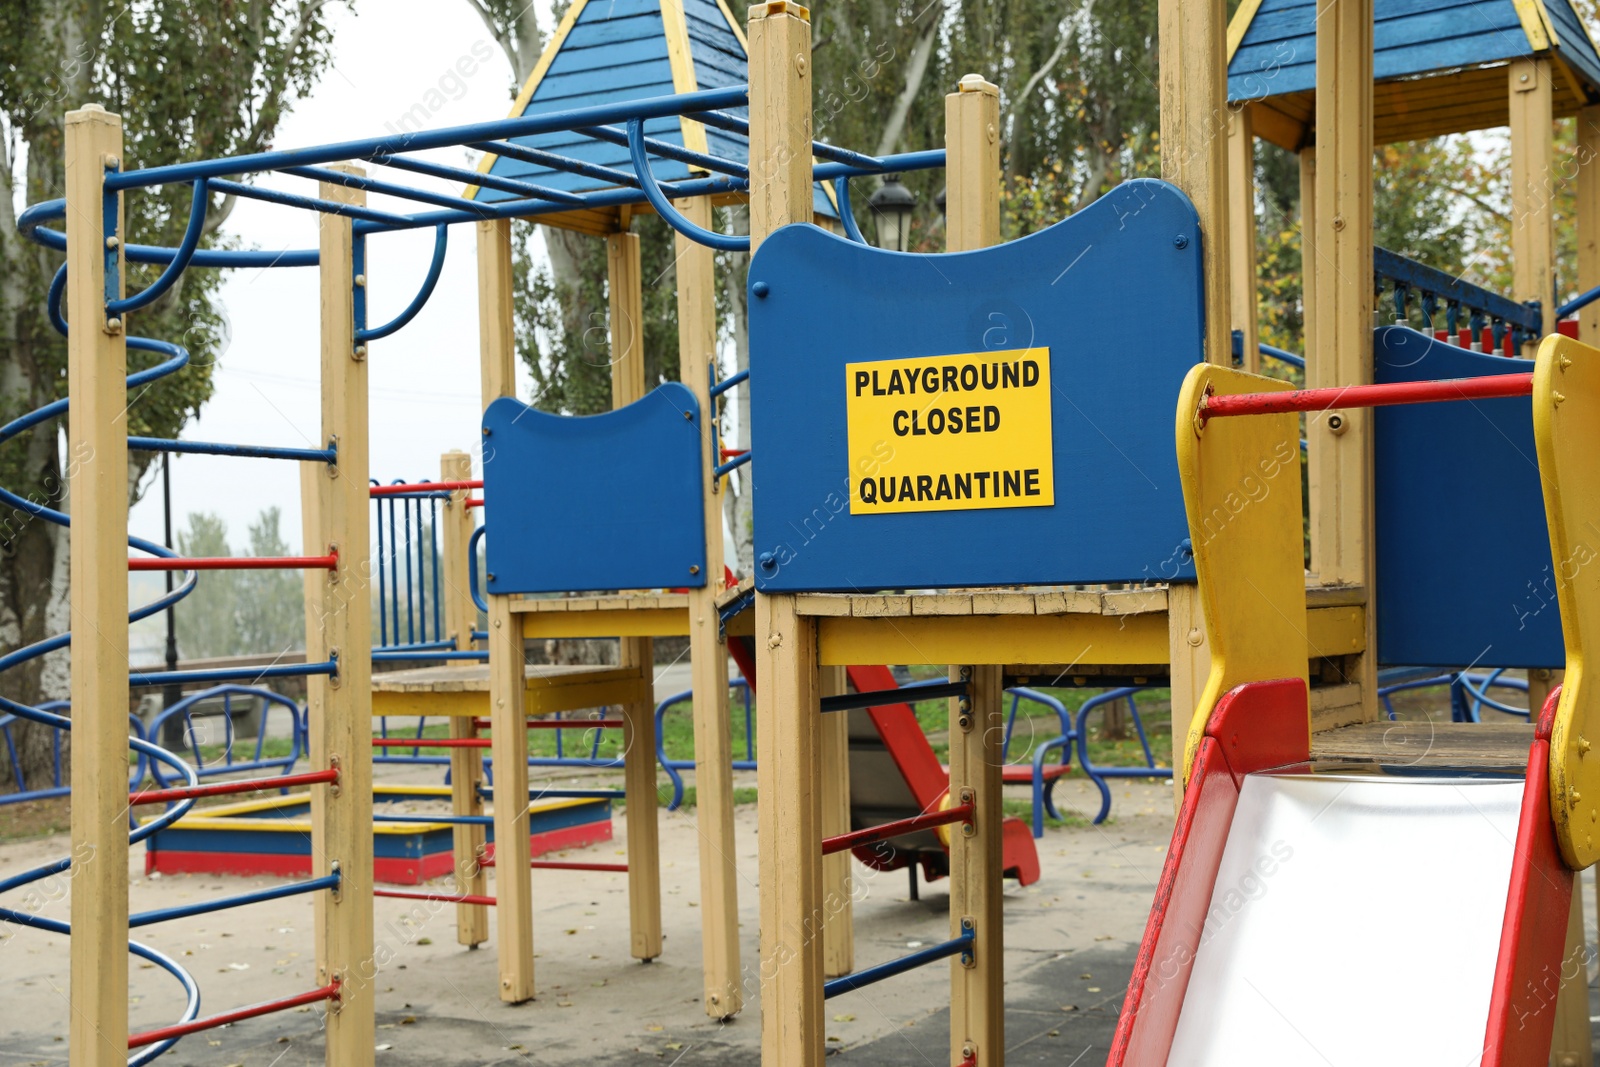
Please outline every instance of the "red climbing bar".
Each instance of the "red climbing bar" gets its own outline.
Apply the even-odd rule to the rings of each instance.
[[[249,779],[135,792],[129,795],[129,806],[163,803],[187,799],[271,790],[292,786],[336,782],[340,773],[335,769],[323,770],[263,778]]]
[[[622,719],[576,719],[556,720],[542,718],[538,719],[529,719],[526,724],[527,729],[599,728],[623,728],[626,722]],[[474,718],[474,726],[481,728],[490,728],[494,724],[490,718]]]
[[[485,485],[481,479],[469,480],[405,483],[370,487],[370,497],[402,495],[413,493],[481,489]]]
[[[537,859],[530,862],[530,869],[568,870],[579,871],[618,872],[625,873],[628,869],[628,864],[551,861],[542,861]],[[479,867],[490,868],[496,866],[495,857],[489,856],[479,861]]]
[[[1531,395],[1533,373],[1524,373],[1408,383],[1378,384],[1204,397],[1199,412],[1202,421],[1213,417],[1361,408],[1418,403],[1503,398]]]
[[[129,1036],[128,1047],[133,1049],[240,1021],[322,1001],[338,1001],[340,984],[337,980],[319,989],[289,997],[268,1001],[180,1024],[134,1034]]]
[[[750,450],[747,449],[721,448],[720,453],[721,457],[724,461],[744,455]]]
[[[130,557],[128,566],[130,571],[204,571],[227,570],[312,569],[335,569],[338,564],[338,553],[319,556],[280,557]]]
[[[380,897],[448,903],[495,906],[497,902],[496,897],[468,894],[451,894],[374,888],[371,893],[375,897]]]
[[[471,508],[481,507],[484,506],[484,498],[480,497],[469,497],[466,501],[466,507]]]
[[[829,855],[848,850],[861,845],[887,839],[918,830],[969,820],[974,810],[972,804],[963,804],[935,812],[931,812],[824,839],[822,854]]]
[[[481,738],[374,738],[371,744],[375,747],[418,748],[489,748],[492,744],[491,739]]]

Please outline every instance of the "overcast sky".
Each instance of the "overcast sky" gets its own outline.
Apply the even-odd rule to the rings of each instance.
[[[330,5],[335,32],[333,64],[309,98],[298,103],[282,124],[274,146],[291,148],[383,134],[420,103],[434,128],[503,117],[509,111],[510,66],[465,0],[385,0],[360,4],[358,15]],[[444,274],[426,309],[402,332],[370,345],[371,474],[384,481],[438,477],[440,453],[453,448],[476,449],[480,411],[474,232],[470,225],[452,226]],[[232,329],[215,376],[215,394],[181,433],[187,439],[294,446],[319,446],[318,271],[314,268],[227,271],[219,295]],[[279,461],[173,456],[174,525],[181,530],[190,511],[213,511],[226,521],[234,548],[245,544],[247,524],[267,505],[282,508],[285,538],[297,549],[300,539],[298,465]],[[425,275],[432,250],[431,229],[368,239],[369,323],[383,323],[407,304]],[[241,200],[225,228],[246,246],[276,249],[314,247],[315,216],[293,209]],[[132,512],[132,533],[155,540],[162,537],[161,493],[158,480]],[[460,186],[388,169],[381,177],[456,194]],[[264,185],[305,194],[315,191],[306,179],[271,176],[257,180]],[[439,162],[470,166],[470,153],[458,147],[431,154]],[[417,206],[374,196],[367,201],[374,207],[409,212]],[[538,0],[541,29],[548,35],[553,27],[546,0]],[[519,367],[518,395],[528,394],[526,372]],[[472,75],[461,78],[457,64],[465,58]]]

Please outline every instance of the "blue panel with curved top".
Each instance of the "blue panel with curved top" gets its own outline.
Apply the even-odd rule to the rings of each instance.
[[[954,254],[920,255],[887,252],[805,226],[786,226],[762,242],[749,270],[754,536],[757,587],[767,591],[844,591],[989,585],[1193,579],[1173,438],[1175,405],[1184,375],[1203,355],[1202,263],[1195,210],[1179,190],[1158,180],[1125,182],[1085,210],[1041,232],[991,248]],[[1045,506],[855,514],[846,426],[847,364],[1025,349],[1048,348],[1050,444],[1055,503]]]
[[[1381,407],[1375,411],[1375,474],[1377,638],[1380,665],[1407,665],[1560,668],[1565,660],[1529,399],[1516,398]],[[1532,371],[1531,362],[1462,350],[1400,326],[1375,330],[1375,380],[1381,383],[1412,382]]]
[[[496,399],[484,413],[484,485],[486,501],[488,593],[497,594],[696,587],[705,585],[705,532],[702,502],[703,468],[711,446],[702,438],[703,425],[694,395],[680,383],[667,382],[625,408],[593,416],[567,417],[539,411],[511,398]]]

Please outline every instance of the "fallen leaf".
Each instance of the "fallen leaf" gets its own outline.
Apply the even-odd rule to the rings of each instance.
[[[855,1016],[852,1014],[836,1014],[831,1018],[836,1022],[850,1022],[855,1020]]]

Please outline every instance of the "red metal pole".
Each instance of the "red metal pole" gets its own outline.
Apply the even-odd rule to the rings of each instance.
[[[420,748],[489,748],[493,743],[488,738],[374,738],[371,743],[375,747]]]
[[[478,489],[483,488],[484,484],[481,479],[473,480],[445,481],[395,484],[370,487],[370,496],[375,497],[402,495],[413,493]]]
[[[466,507],[471,508],[481,507],[484,506],[484,498],[480,497],[469,497],[466,501]]]
[[[289,786],[337,782],[339,773],[335,769],[269,777],[134,792],[129,795],[129,806],[163,803],[187,799],[271,790]]]
[[[1204,397],[1199,413],[1203,421],[1212,418],[1229,416],[1361,408],[1419,403],[1504,398],[1531,395],[1533,374],[1525,373],[1409,383],[1393,383]]]
[[[430,901],[445,903],[472,904],[487,906],[495,906],[497,902],[495,897],[469,894],[451,894],[373,888],[372,895],[376,897]]]
[[[289,997],[261,1003],[189,1022],[134,1034],[129,1037],[128,1047],[132,1049],[239,1021],[322,1001],[338,1000],[340,983],[335,981],[319,989]]]
[[[540,718],[527,720],[526,728],[533,729],[611,728],[623,728],[625,724],[623,719],[578,719],[556,720]],[[492,720],[488,718],[474,718],[474,725],[480,728],[492,728]]]
[[[338,562],[338,553],[319,556],[280,557],[130,557],[128,566],[130,571],[198,571],[231,570],[306,569],[336,569]]]
[[[973,812],[973,804],[962,804],[940,811],[927,813],[824,839],[822,854],[829,855],[848,850],[857,846],[891,838],[914,831],[969,820]]]

